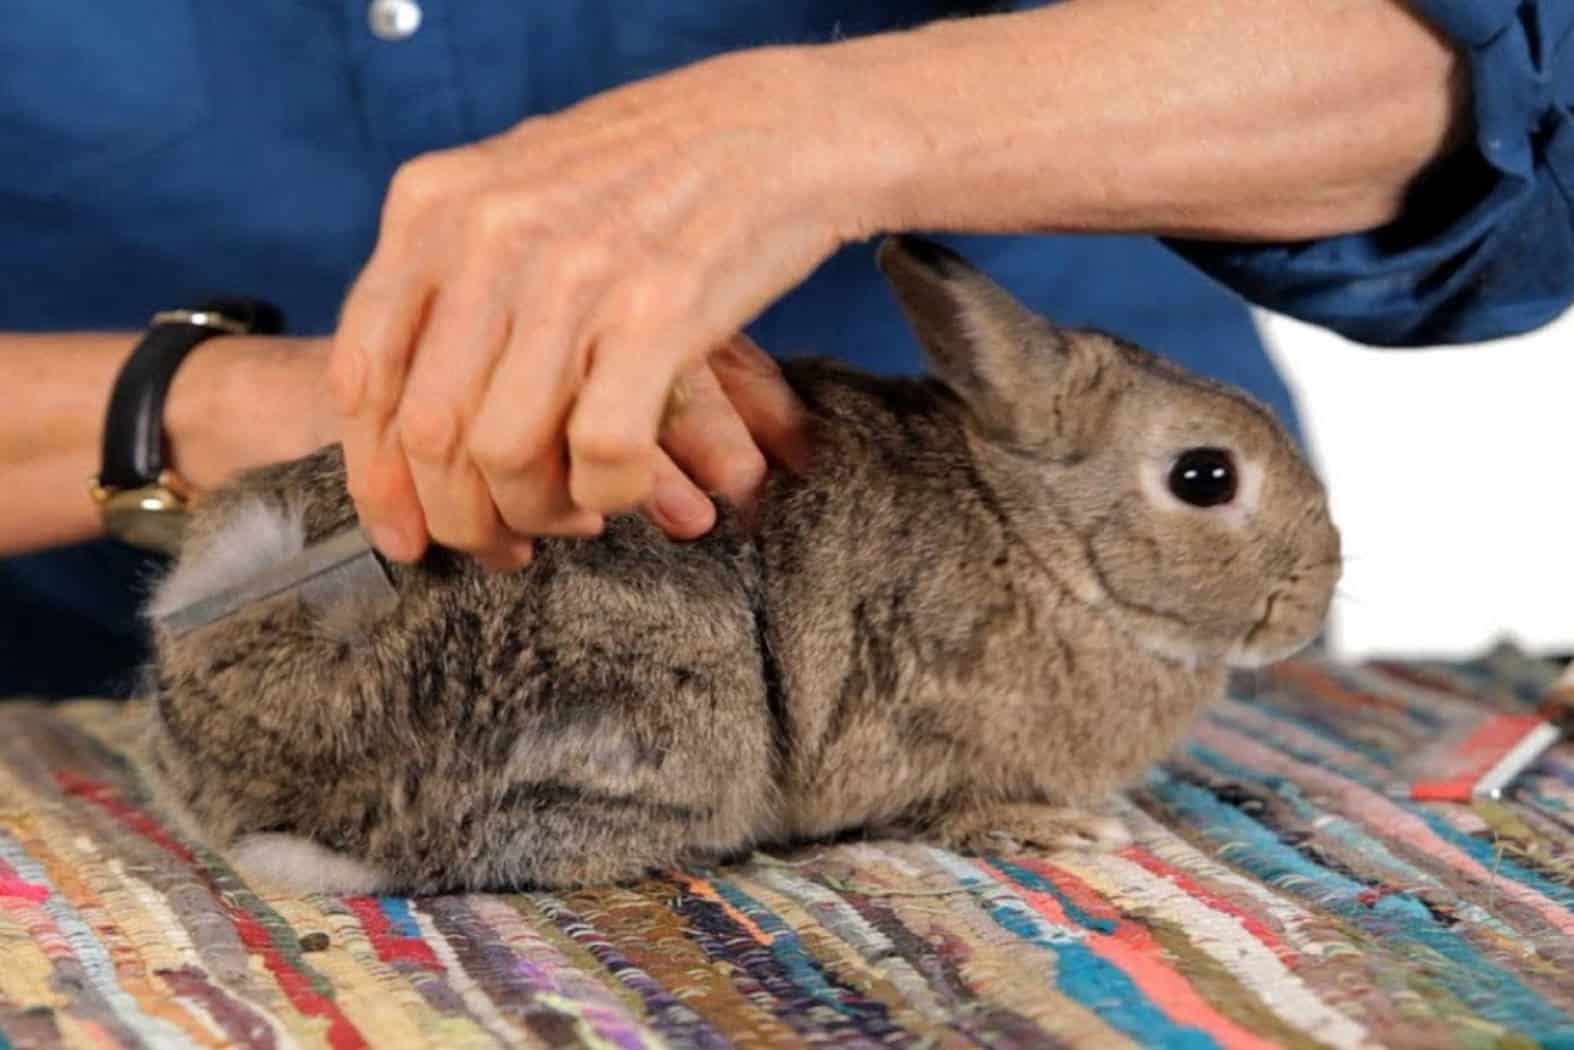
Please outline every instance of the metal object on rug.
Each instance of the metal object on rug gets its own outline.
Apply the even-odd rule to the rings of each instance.
[[[1563,728],[1565,732],[1574,733],[1574,662],[1570,662],[1562,674],[1549,689],[1542,705],[1544,717]]]
[[[1498,800],[1515,781],[1568,733],[1574,730],[1574,664],[1549,689],[1537,715],[1492,715],[1455,748],[1454,756],[1467,766],[1467,771],[1451,777],[1412,782],[1409,793],[1411,800],[1468,802],[1481,799]]]
[[[294,592],[311,607],[322,608],[348,599],[390,609],[398,599],[388,567],[356,525],[307,547],[298,554],[278,563],[238,585],[220,590],[172,611],[159,622],[177,636],[199,627],[209,625],[252,605]]]

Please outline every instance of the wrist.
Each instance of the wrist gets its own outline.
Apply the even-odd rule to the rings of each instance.
[[[711,82],[702,89],[719,97],[760,99],[761,105],[728,107],[751,122],[767,112],[766,149],[757,158],[764,180],[775,180],[775,192],[761,194],[761,201],[775,200],[792,221],[808,220],[825,225],[838,244],[862,240],[889,228],[902,211],[896,198],[911,182],[920,161],[925,130],[890,92],[871,82],[878,74],[866,67],[872,47],[880,52],[877,61],[894,61],[888,52],[904,50],[899,42],[881,37],[825,44],[772,46],[723,55],[699,64]]]
[[[1024,147],[1044,156],[1044,151],[1030,142],[1055,136],[1054,107],[1037,98],[1031,105],[1009,84],[1021,73],[1004,68],[1020,56],[1004,54],[1000,42],[1022,35],[1026,27],[1003,24],[1021,16],[992,16],[962,20],[945,20],[909,30],[895,31],[801,49],[810,70],[811,112],[819,120],[812,133],[833,167],[821,191],[840,204],[839,220],[850,228],[848,239],[863,239],[880,232],[919,229],[965,232],[1018,232],[1043,226],[1042,199],[1034,201],[1035,212],[1020,211],[1022,201],[997,192],[982,200],[978,192],[985,187],[1004,191],[999,172],[1020,164]],[[1041,176],[1053,180],[1060,176],[1046,165]]]
[[[333,428],[326,403],[324,339],[229,334],[212,339],[193,350],[174,377],[166,404],[164,420],[168,465],[200,494],[219,485],[237,471],[305,454],[331,441]]]
[[[1050,232],[1127,232],[1145,228],[1156,206],[1169,207],[1156,162],[1141,157],[1164,132],[1150,91],[1111,83],[1102,71],[1107,59],[1103,5],[1056,4],[1033,10],[937,21],[912,29],[851,39],[819,47],[828,85],[823,97],[836,99],[841,123],[860,130],[838,144],[843,153],[859,157],[860,172],[850,189],[870,231],[928,230],[983,234]]]
[[[229,412],[231,400],[228,344],[251,339],[245,336],[222,336],[211,339],[194,349],[182,363],[171,382],[164,409],[163,424],[166,464],[200,493],[211,488],[221,479],[212,475],[212,457],[203,453],[215,446]]]
[[[883,232],[919,227],[926,210],[914,195],[922,193],[926,166],[934,163],[938,135],[944,132],[921,109],[916,97],[925,89],[909,84],[915,71],[922,77],[924,33],[917,29],[797,49],[807,96],[803,107],[806,125],[805,139],[825,158],[815,192],[832,209],[831,218],[843,242],[859,241]]]

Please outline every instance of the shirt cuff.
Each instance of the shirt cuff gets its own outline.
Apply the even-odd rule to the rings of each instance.
[[[1165,242],[1208,274],[1256,303],[1374,345],[1423,345],[1476,342],[1527,331],[1551,321],[1574,300],[1574,3],[1564,0],[1411,0],[1412,5],[1462,52],[1472,80],[1474,135],[1472,143],[1444,160],[1417,183],[1400,218],[1375,231],[1291,244],[1245,245],[1174,239]]]

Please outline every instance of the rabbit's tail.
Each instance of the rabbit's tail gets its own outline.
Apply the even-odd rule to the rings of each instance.
[[[360,895],[377,893],[387,889],[390,881],[384,873],[372,865],[299,836],[280,833],[257,833],[242,838],[225,851],[226,860],[246,877],[275,888],[297,893],[326,893],[338,895]]]

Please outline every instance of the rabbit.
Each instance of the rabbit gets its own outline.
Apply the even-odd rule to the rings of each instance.
[[[1025,307],[948,247],[905,235],[882,241],[876,259],[927,356],[923,377],[876,377],[827,360],[794,358],[779,365],[806,407],[813,453],[805,471],[774,470],[748,518],[726,505],[704,538],[674,542],[638,514],[613,516],[596,538],[541,540],[527,568],[502,574],[442,548],[389,571],[400,600],[389,610],[347,602],[323,610],[280,596],[178,637],[159,626],[159,616],[356,521],[338,447],[241,476],[197,507],[181,557],[148,606],[155,639],[145,742],[163,804],[247,877],[295,891],[432,893],[613,883],[747,855],[752,848],[853,834],[910,836],[957,850],[1115,848],[1127,842],[1122,825],[1094,808],[1166,754],[1224,688],[1228,670],[1279,660],[1309,643],[1321,628],[1340,569],[1339,541],[1321,484],[1285,428],[1257,401],[1105,333],[1060,328]]]

